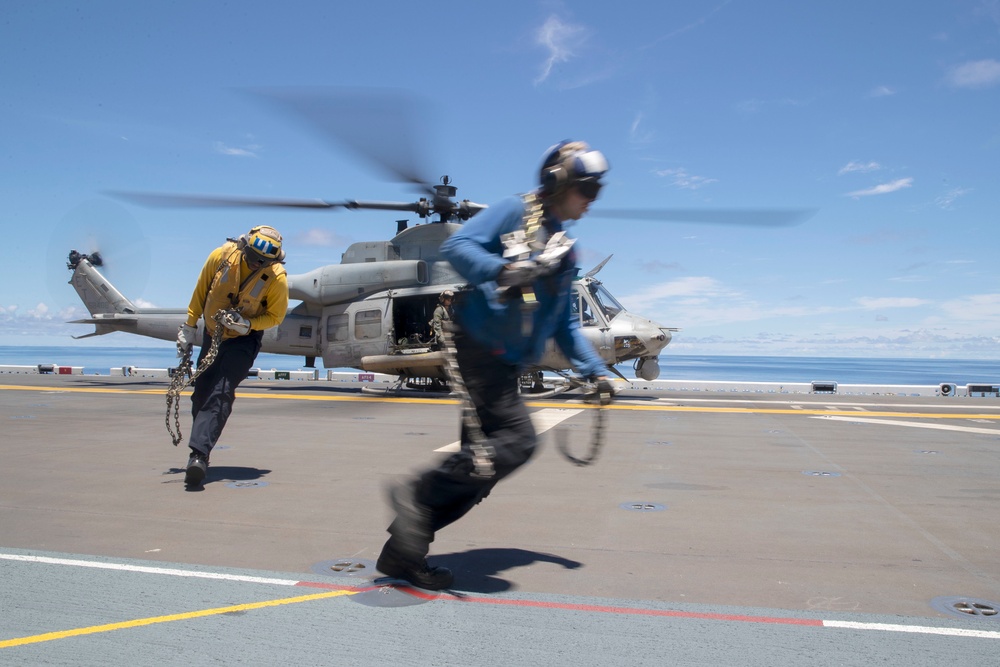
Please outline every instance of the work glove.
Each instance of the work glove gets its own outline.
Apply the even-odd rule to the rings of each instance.
[[[189,326],[185,322],[179,329],[177,339],[177,358],[183,358],[188,354],[196,340],[197,331],[196,327]]]
[[[508,263],[504,266],[497,278],[498,285],[502,287],[520,287],[532,284],[534,280],[545,273],[545,268],[535,260],[522,260]]]
[[[251,328],[249,321],[244,318],[238,313],[233,311],[229,311],[222,317],[222,324],[228,329],[240,335],[244,335],[250,332]]]
[[[574,240],[566,236],[564,232],[558,232],[549,239],[543,251],[533,258],[513,261],[505,265],[497,278],[498,285],[505,287],[518,287],[531,284],[538,277],[551,274],[557,270],[564,258],[571,250]]]

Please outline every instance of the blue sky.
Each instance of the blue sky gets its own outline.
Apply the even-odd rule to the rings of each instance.
[[[369,86],[410,91],[424,100],[415,119],[427,176],[451,175],[461,197],[486,204],[532,187],[542,150],[562,138],[584,139],[607,155],[613,168],[597,208],[816,208],[817,214],[799,227],[779,229],[588,219],[575,226],[586,269],[614,253],[600,278],[627,307],[680,331],[666,353],[1000,359],[1000,2],[996,0],[837,2],[778,1],[534,2],[475,3],[190,1],[130,3],[90,0],[82,2],[6,2],[0,12],[0,127],[0,220],[6,245],[0,301],[0,345],[66,344],[89,327],[63,323],[86,314],[69,285],[63,258],[70,248],[103,249],[114,284],[140,305],[184,307],[204,256],[225,238],[266,222],[283,231],[291,274],[338,261],[349,242],[390,238],[396,215],[379,213],[147,209],[111,200],[103,192],[125,190],[342,199],[410,200],[411,192],[347,149],[333,145],[249,98],[242,89],[277,86]],[[116,334],[76,344],[144,345],[143,339]]]

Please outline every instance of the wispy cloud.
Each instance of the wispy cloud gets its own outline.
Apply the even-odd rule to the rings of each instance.
[[[306,246],[337,247],[346,245],[351,242],[345,237],[323,228],[313,228],[294,235],[294,243]]]
[[[536,43],[548,52],[540,74],[534,81],[535,85],[542,83],[550,76],[554,67],[559,63],[566,62],[575,57],[589,36],[589,32],[583,25],[571,24],[564,21],[556,15],[551,15],[535,34]]]
[[[785,98],[771,100],[753,99],[744,100],[736,104],[737,110],[744,113],[755,113],[763,111],[767,108],[780,107],[801,107],[808,106],[813,101],[810,99]]]
[[[970,188],[954,188],[945,194],[939,197],[935,200],[935,204],[942,209],[949,209],[956,200],[961,197],[972,192],[974,190]]]
[[[869,97],[876,98],[885,97],[895,95],[897,91],[889,87],[884,85],[880,85],[871,90],[868,95]]]
[[[680,269],[681,265],[677,262],[665,262],[661,260],[653,260],[640,263],[644,273],[650,273],[662,271],[667,271]]]
[[[672,38],[680,34],[693,30],[703,25],[724,7],[730,3],[730,0],[726,0],[714,8],[706,15],[694,21],[680,27],[675,28],[641,48],[649,48],[655,45]]]
[[[948,72],[948,82],[953,86],[960,88],[985,88],[1000,83],[1000,62],[992,59],[972,61],[956,66]]]
[[[654,133],[644,128],[645,113],[639,111],[634,118],[629,131],[629,142],[634,145],[645,145],[651,143],[654,138]]]
[[[660,177],[667,178],[672,186],[682,189],[696,190],[712,183],[717,182],[717,179],[689,174],[685,169],[681,168],[672,169],[654,170],[654,174]]]
[[[931,303],[927,300],[911,297],[859,297],[854,300],[862,307],[867,310],[898,308],[910,308],[922,306]]]
[[[941,309],[948,321],[966,321],[973,320],[983,326],[1000,326],[1000,293],[989,294],[971,295],[958,298],[945,302],[941,305]]]
[[[895,180],[888,183],[878,185],[871,188],[853,191],[846,194],[845,196],[857,198],[862,197],[886,194],[898,191],[899,190],[911,187],[914,179],[910,177]]]
[[[881,165],[879,163],[872,161],[865,163],[852,160],[844,166],[838,171],[838,175],[842,175],[853,172],[868,172],[881,169]]]
[[[240,157],[250,157],[254,158],[258,157],[256,151],[260,149],[259,145],[253,144],[243,147],[236,147],[227,145],[220,141],[216,141],[213,146],[215,152],[225,155]]]
[[[649,308],[667,299],[682,299],[688,304],[705,302],[708,298],[733,297],[736,293],[726,288],[718,280],[708,277],[689,276],[662,283],[650,285],[640,291],[627,296],[622,299],[630,309],[638,309]]]

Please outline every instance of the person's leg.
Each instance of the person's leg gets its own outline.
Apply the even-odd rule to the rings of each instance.
[[[484,445],[492,452],[492,475],[480,477],[476,471],[467,427],[463,424],[461,450],[445,459],[440,465],[391,490],[390,501],[397,515],[389,529],[391,536],[379,558],[379,570],[391,574],[382,565],[403,573],[406,567],[396,567],[397,561],[408,565],[424,587],[433,588],[434,583],[449,582],[437,588],[450,586],[451,574],[444,568],[429,568],[425,559],[435,532],[460,518],[486,497],[499,480],[510,474],[530,458],[535,449],[536,437],[528,412],[519,396],[516,369],[498,360],[492,355],[463,341],[459,348],[459,362],[470,400],[476,409],[486,441]]]
[[[187,470],[186,483],[196,485],[201,483],[206,475],[209,457],[231,414],[237,387],[247,376],[261,347],[259,331],[247,336],[226,340],[221,343],[215,360],[209,368],[196,379],[192,402],[193,421],[189,443],[192,453]]]

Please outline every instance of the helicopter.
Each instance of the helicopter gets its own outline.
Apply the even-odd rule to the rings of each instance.
[[[316,89],[275,89],[251,92],[259,99],[293,115],[324,137],[353,149],[392,175],[394,180],[414,186],[423,196],[412,202],[298,199],[113,192],[111,196],[149,207],[247,207],[399,211],[416,214],[423,222],[410,225],[408,220],[398,220],[395,236],[388,240],[352,243],[342,255],[341,262],[287,277],[290,300],[297,300],[280,325],[264,332],[261,352],[304,356],[306,368],[313,368],[318,357],[326,368],[349,368],[394,375],[411,388],[438,388],[446,381],[445,356],[433,339],[430,321],[439,296],[445,289],[458,293],[467,283],[440,254],[439,245],[465,222],[487,206],[465,199],[456,202],[457,189],[447,175],[432,186],[413,153],[413,100],[396,92]],[[625,379],[614,366],[631,360],[638,379],[653,380],[660,376],[659,356],[677,330],[626,310],[596,276],[611,256],[573,282],[572,314],[611,372]],[[70,280],[92,317],[71,322],[96,326],[91,336],[120,331],[172,341],[186,316],[186,309],[138,308],[99,272],[100,258],[72,251],[67,266],[74,273]],[[807,211],[701,211],[660,209],[591,211],[589,216],[777,226],[795,224],[812,214]],[[571,365],[550,339],[543,357],[522,376],[521,388],[534,392],[553,391],[541,382],[545,370],[563,376],[554,391],[562,391],[574,384],[565,372]]]
[[[313,368],[320,357],[325,368],[354,368],[367,372],[395,375],[410,388],[439,387],[445,379],[444,355],[433,338],[431,319],[440,294],[445,290],[460,291],[466,283],[439,253],[440,244],[483,206],[468,201],[452,202],[456,189],[447,176],[435,188],[435,199],[409,203],[345,201],[345,208],[409,209],[424,218],[436,215],[437,220],[412,226],[406,221],[397,221],[397,234],[390,240],[352,243],[342,255],[341,264],[327,265],[302,274],[287,276],[290,300],[297,300],[280,325],[264,332],[261,352],[303,356],[305,368]],[[659,354],[671,341],[673,329],[626,310],[595,276],[611,260],[610,256],[574,282],[572,313],[611,371],[624,378],[613,366],[632,360],[638,377],[649,380],[659,377]],[[98,270],[104,263],[99,253],[83,254],[74,250],[68,256],[67,268],[73,271],[70,282],[92,316],[70,322],[95,325],[95,331],[80,338],[120,331],[173,342],[187,314],[186,308],[160,309],[138,307],[124,295]],[[541,371],[563,372],[571,365],[551,340],[541,360],[522,377],[522,387],[538,392],[545,390],[540,381]],[[132,197],[149,203],[153,194]],[[203,322],[199,322],[199,335],[203,335]]]

